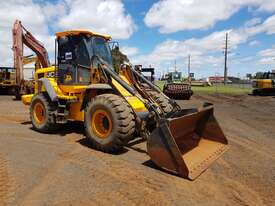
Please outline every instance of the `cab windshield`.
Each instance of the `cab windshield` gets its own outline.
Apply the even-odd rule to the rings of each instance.
[[[112,58],[110,48],[108,43],[104,38],[98,37],[94,37],[93,44],[93,50],[94,54],[98,55],[99,56],[104,60],[110,65],[112,65]]]
[[[59,82],[63,84],[90,84],[90,67],[92,63],[93,56],[98,56],[104,60],[108,64],[112,67],[112,57],[110,49],[108,42],[105,38],[99,36],[81,35],[77,35],[73,36],[69,36],[64,39],[65,40],[59,39],[59,43],[58,52]]]
[[[86,38],[85,41],[86,47],[88,51],[90,59],[91,60],[94,55],[96,55],[100,57],[110,65],[112,65],[112,58],[110,48],[108,43],[107,40],[101,37],[89,37],[91,38]]]
[[[267,72],[265,73],[264,73],[261,79],[275,79],[275,73]]]
[[[174,76],[172,77],[174,81],[180,81],[181,79],[181,73],[177,72],[174,72],[172,75]]]

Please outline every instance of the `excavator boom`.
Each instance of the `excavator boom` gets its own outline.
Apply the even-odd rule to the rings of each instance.
[[[24,62],[23,49],[24,49],[23,45],[24,45],[31,49],[36,55],[41,65],[41,67],[45,68],[50,66],[50,63],[47,50],[45,48],[29,31],[24,28],[21,22],[22,21],[16,20],[13,26],[12,35],[13,33],[13,43],[14,63],[14,67],[16,70],[16,82],[18,86],[24,79],[23,68]]]
[[[12,32],[13,38],[13,45],[14,63],[14,67],[16,72],[15,79],[16,84],[15,89],[15,95],[16,99],[20,99],[22,94],[29,94],[31,90],[32,92],[34,89],[34,82],[32,81],[28,81],[24,80],[24,66],[26,63],[26,59],[24,56],[24,45],[31,49],[36,55],[37,57],[37,63],[38,63],[37,67],[40,68],[42,67],[45,68],[50,66],[50,63],[47,50],[44,48],[43,44],[38,41],[29,31],[24,28],[21,22],[22,21],[16,20],[13,26]]]

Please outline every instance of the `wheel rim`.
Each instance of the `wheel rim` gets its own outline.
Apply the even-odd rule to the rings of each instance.
[[[37,103],[36,103],[34,107],[33,114],[35,120],[38,124],[42,124],[44,122],[45,118],[45,108],[43,104],[39,102]]]
[[[91,124],[93,132],[100,138],[104,138],[103,139],[107,138],[110,134],[112,130],[112,121],[110,116],[105,110],[99,109],[100,110],[96,110],[92,115],[92,116]]]

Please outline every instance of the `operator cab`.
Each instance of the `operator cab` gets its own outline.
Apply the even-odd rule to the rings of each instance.
[[[263,79],[268,79],[275,80],[275,73],[271,72],[265,72],[263,75]]]
[[[275,80],[275,72],[265,72],[263,73],[259,72],[258,74],[257,72],[255,79],[270,79]]]
[[[182,78],[182,76],[181,72],[175,71],[176,72],[172,72],[168,74],[168,82],[181,82]]]
[[[0,70],[0,82],[2,82],[6,80],[10,80],[16,78],[14,77],[15,71],[15,69],[11,67],[1,67]]]
[[[58,83],[62,85],[88,85],[91,83],[90,76],[90,69],[94,55],[98,56],[108,63],[110,65],[112,65],[112,60],[111,51],[109,45],[110,36],[96,33],[90,31],[72,30],[74,31],[60,32],[56,34],[57,38],[57,43],[58,49],[57,56],[57,60],[58,72],[57,70]]]

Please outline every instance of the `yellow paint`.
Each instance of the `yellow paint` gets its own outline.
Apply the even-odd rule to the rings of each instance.
[[[49,67],[37,69],[35,73],[36,77],[37,77],[38,74],[51,72],[55,72],[56,69],[55,66],[50,66],[52,67]]]
[[[33,114],[34,120],[37,122],[35,123],[41,124],[45,121],[46,113],[45,114],[45,109],[44,105],[40,102],[39,102],[34,105]]]
[[[64,79],[65,82],[72,81],[72,76],[68,74],[65,76],[65,81]]]
[[[35,77],[34,77],[36,81],[40,79],[41,78],[47,78],[47,72],[48,73],[53,72],[57,71],[56,70],[55,66],[52,66],[50,67],[37,69],[35,73]],[[38,85],[39,84],[35,83],[35,93],[38,93]],[[51,84],[55,84],[54,81],[55,83],[55,79],[53,78],[48,78],[48,79],[54,83]],[[42,91],[45,91],[45,88],[42,87]]]
[[[113,127],[112,120],[108,113],[104,110],[102,109],[98,109],[92,114],[91,121],[91,126],[93,131],[99,138],[103,138],[104,139],[108,137],[111,133]],[[107,125],[104,125],[104,121],[107,122]]]
[[[262,80],[260,85],[261,85],[262,88],[272,88],[272,80],[270,79],[266,79]]]
[[[58,85],[58,86],[62,92],[67,93],[69,96],[69,94],[73,94],[78,93],[85,92],[88,87],[88,85]]]
[[[114,79],[112,79],[112,82],[113,84],[120,93],[121,95],[125,97],[130,96],[132,96],[125,88]]]
[[[256,88],[261,88],[259,89],[266,88],[272,88],[272,80],[270,79],[259,79],[255,80],[257,82],[257,86],[253,87]]]
[[[130,94],[123,86],[119,84],[116,80],[112,79],[112,82],[113,84],[120,93],[123,97],[124,96],[127,101],[135,112],[144,112],[148,111],[145,106],[143,102],[136,97]],[[120,76],[125,82],[131,86],[130,82],[128,80],[124,75],[120,74]]]
[[[56,72],[56,66],[52,66],[50,67],[37,69],[35,73],[35,81],[36,79],[35,88],[35,94],[38,93],[38,80],[43,77],[49,80],[59,99],[69,100],[70,101],[74,100],[70,105],[68,119],[73,120],[80,121],[84,121],[84,110],[80,111],[84,96],[85,93],[89,85],[59,85],[57,82],[55,77],[48,77],[48,74],[52,72]],[[135,112],[146,112],[147,110],[143,102],[136,97],[132,95],[120,84],[116,80],[112,79],[112,82],[114,86],[127,101]],[[22,95],[22,102],[26,105],[30,105],[33,94],[29,95]],[[132,84],[129,80],[125,75],[126,74],[121,73],[120,76],[128,85],[132,86]],[[43,85],[39,85],[41,86],[40,91],[45,92],[46,90]],[[92,96],[96,96],[96,92],[95,94]],[[63,35],[62,33],[58,35]],[[81,31],[76,31],[79,32]]]
[[[79,121],[84,121],[84,110],[80,111],[82,102],[77,102],[75,103],[71,103],[70,106],[68,119]]]
[[[144,112],[148,111],[143,103],[144,102],[141,102],[138,98],[134,96],[129,96],[131,97],[126,97],[126,99],[127,101],[135,112]]]
[[[79,30],[72,30],[60,32],[57,32],[56,35],[58,37],[66,36],[71,35],[78,35],[82,34],[86,35],[97,36],[105,38],[106,40],[110,40],[111,38],[111,36],[106,34],[103,34],[87,30],[81,29],[77,29]]]
[[[22,95],[21,99],[23,103],[23,104],[28,105],[32,104],[31,103],[32,97],[33,99],[34,94],[29,94],[27,95]]]
[[[31,63],[36,62],[38,61],[38,57],[36,56],[24,56],[23,59],[23,65],[26,65]]]

